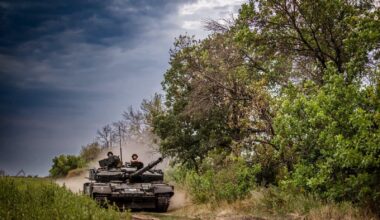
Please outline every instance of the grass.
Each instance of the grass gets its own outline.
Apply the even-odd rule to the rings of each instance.
[[[201,219],[288,219],[323,220],[327,219],[344,220],[360,220],[364,219],[369,220],[376,220],[380,218],[372,213],[364,209],[347,202],[341,203],[336,203],[322,200],[317,197],[303,193],[297,192],[286,192],[274,187],[265,188],[261,187],[254,190],[244,199],[237,200],[233,202],[222,202],[199,204],[192,204],[172,212],[171,214],[179,216],[186,216]]]
[[[47,179],[35,178],[0,177],[0,219],[8,220],[9,219],[130,219],[131,217],[130,213],[126,212],[123,213],[111,208],[107,209],[101,208],[89,197],[82,195],[77,195],[71,192],[64,187],[60,187],[51,180]]]

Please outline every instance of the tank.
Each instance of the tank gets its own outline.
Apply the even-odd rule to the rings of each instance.
[[[112,157],[99,161],[100,169],[89,169],[89,182],[85,183],[83,189],[83,193],[91,197],[101,204],[105,204],[109,203],[116,204],[121,210],[129,209],[136,210],[134,209],[154,210],[160,212],[166,212],[169,206],[170,199],[174,194],[174,187],[163,182],[164,176],[162,170],[154,169],[153,168],[164,159],[159,158],[145,166],[140,162],[132,163],[126,163],[122,165],[118,156],[112,156]]]

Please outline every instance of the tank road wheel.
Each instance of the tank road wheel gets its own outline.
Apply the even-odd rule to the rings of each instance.
[[[170,200],[170,195],[164,194],[158,194],[156,197],[156,211],[159,212],[166,212],[169,206]]]

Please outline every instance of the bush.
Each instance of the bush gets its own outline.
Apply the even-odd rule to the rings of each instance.
[[[285,160],[292,162],[288,177],[280,182],[286,186],[305,190],[336,201],[349,201],[371,206],[375,208],[380,206],[380,159],[380,107],[379,103],[380,97],[379,89],[374,86],[364,87],[360,82],[347,84],[343,76],[335,75],[334,70],[330,70],[329,76],[325,78],[325,85],[319,87],[311,83],[305,84],[301,89],[308,92],[301,93],[295,88],[287,92],[275,121],[275,126],[277,134],[276,141],[281,147],[281,154]]]
[[[68,155],[61,155],[54,158],[52,167],[49,171],[51,177],[59,177],[66,176],[70,170],[81,168],[85,166],[85,162],[80,156]]]
[[[260,171],[259,167],[251,167],[246,164],[245,161],[239,159],[235,159],[226,162],[222,167],[208,168],[204,169],[204,172],[198,173],[193,170],[188,170],[182,167],[178,167],[170,172],[169,173],[170,178],[185,187],[190,193],[194,202],[199,203],[215,202],[226,201],[231,202],[235,200],[243,198],[248,195],[250,191],[254,188],[256,181],[255,174]]]

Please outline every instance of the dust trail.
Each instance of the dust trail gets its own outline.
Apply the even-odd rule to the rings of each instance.
[[[173,211],[182,208],[186,206],[191,205],[191,201],[187,194],[185,190],[177,189],[175,188],[173,197],[170,200],[170,204],[168,210],[169,211]]]
[[[75,193],[79,193],[82,192],[83,188],[83,184],[89,180],[85,178],[88,177],[87,170],[84,171],[82,171],[78,176],[74,176],[63,178],[56,179],[55,182],[61,186],[63,186],[63,185]]]

